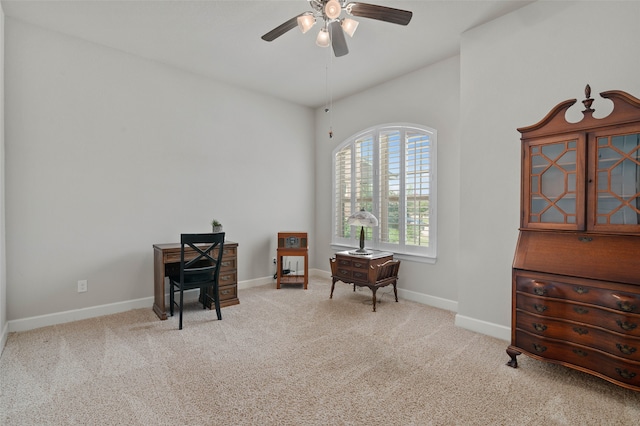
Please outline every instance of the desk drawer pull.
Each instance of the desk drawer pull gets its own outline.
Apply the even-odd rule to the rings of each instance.
[[[617,343],[616,346],[620,351],[621,352],[626,355],[631,355],[637,351],[638,350],[634,347],[631,347],[627,345],[623,345],[619,343]]]
[[[580,356],[585,357],[589,354],[583,350],[579,349],[573,349],[573,351],[576,355]]]
[[[636,376],[636,373],[632,372],[630,372],[626,369],[624,369],[616,368],[615,371],[622,377],[627,380],[632,379]]]
[[[547,310],[547,306],[538,304],[534,304],[533,306],[536,311],[541,313]]]
[[[546,331],[547,327],[547,326],[543,324],[534,323],[532,324],[535,330],[539,332],[543,332]]]
[[[588,309],[580,306],[577,306],[573,308],[574,311],[579,314],[586,314],[590,311]]]
[[[589,293],[589,289],[582,286],[575,286],[574,289],[575,292],[579,294],[585,294]]]
[[[629,331],[634,330],[636,327],[637,329],[637,324],[625,321],[624,322],[620,320],[616,320],[617,325],[624,330]]]
[[[583,335],[588,334],[589,331],[587,329],[580,327],[573,327],[573,331],[580,335]]]
[[[534,350],[539,353],[545,352],[547,349],[547,347],[546,346],[534,343],[533,344]]]

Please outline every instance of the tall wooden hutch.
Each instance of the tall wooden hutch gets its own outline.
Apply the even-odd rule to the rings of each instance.
[[[564,118],[567,111],[577,100],[568,100],[557,105],[536,125],[520,128],[522,147],[521,222],[512,275],[512,313],[511,344],[507,350],[510,366],[517,367],[516,356],[523,353],[533,358],[559,364],[594,375],[629,389],[640,390],[640,100],[622,91],[600,92],[601,97],[613,102],[613,111],[603,119],[593,117],[591,89],[586,86],[583,116],[579,122],[571,123]]]

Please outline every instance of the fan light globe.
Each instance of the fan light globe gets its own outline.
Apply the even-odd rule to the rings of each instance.
[[[324,11],[325,15],[330,19],[334,19],[338,18],[342,10],[340,5],[338,1],[336,0],[331,0],[326,3]]]
[[[305,14],[297,18],[297,22],[300,29],[303,34],[309,31],[313,26],[316,22],[316,18],[309,14]]]
[[[326,28],[322,28],[318,34],[316,41],[316,44],[321,47],[328,47],[330,43],[330,37],[328,32]]]
[[[352,38],[359,24],[359,22],[349,18],[344,18],[346,19],[342,20],[341,26],[345,33],[347,33]]]

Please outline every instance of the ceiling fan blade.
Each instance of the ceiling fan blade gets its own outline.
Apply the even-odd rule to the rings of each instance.
[[[330,36],[335,57],[340,57],[345,55],[349,52],[345,37],[341,25],[339,21],[333,21],[330,25]]]
[[[347,13],[355,16],[378,20],[406,26],[411,20],[413,12],[409,11],[382,6],[364,3],[349,3],[346,7]]]
[[[262,36],[261,38],[266,41],[270,42],[281,36],[287,32],[294,28],[298,25],[297,18],[305,14],[303,13],[285,22]]]

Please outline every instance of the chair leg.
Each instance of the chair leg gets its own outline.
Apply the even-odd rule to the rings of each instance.
[[[180,289],[180,294],[179,313],[179,330],[183,329],[182,328],[183,312],[183,286],[181,286]]]
[[[174,307],[175,299],[173,282],[171,280],[170,282],[170,316],[173,316],[174,314]]]
[[[218,320],[222,320],[221,310],[220,306],[219,295],[219,287],[217,283],[214,287],[214,295],[215,299],[214,302],[217,318]]]

